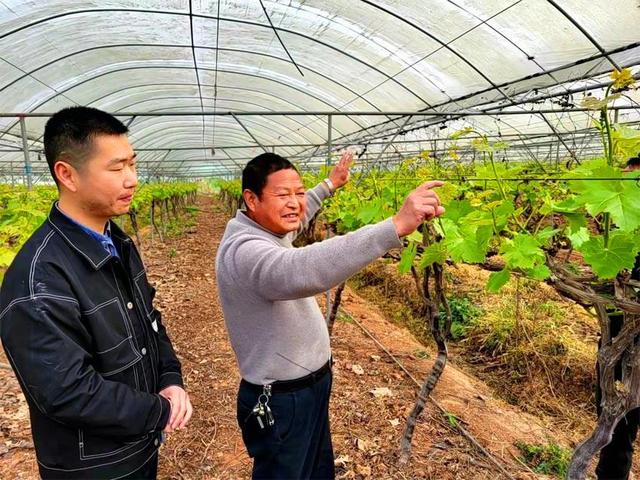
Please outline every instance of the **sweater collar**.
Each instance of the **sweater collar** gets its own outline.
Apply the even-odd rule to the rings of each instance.
[[[251,227],[256,228],[281,241],[287,239],[291,235],[290,233],[284,234],[278,234],[273,232],[256,222],[248,216],[247,212],[243,209],[238,209],[235,218],[240,224]]]

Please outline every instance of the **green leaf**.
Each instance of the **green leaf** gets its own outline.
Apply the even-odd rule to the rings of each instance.
[[[417,254],[417,244],[414,242],[410,242],[408,246],[404,248],[401,254],[401,259],[398,266],[400,273],[406,273],[410,271],[414,260]]]
[[[640,248],[640,241],[637,236],[623,233],[613,233],[609,239],[609,246],[605,249],[603,236],[592,237],[587,241],[582,244],[578,250],[583,253],[585,262],[590,265],[596,275],[602,279],[612,279],[619,273],[625,269],[632,269],[635,263],[635,259]]]
[[[590,237],[588,229],[585,227],[581,227],[578,231],[569,235],[568,237],[572,244],[573,248],[579,249],[584,243],[588,241]]]
[[[455,139],[453,140],[458,139],[473,132],[473,128],[469,127],[464,128],[453,133],[448,138]]]
[[[551,227],[547,227],[542,230],[543,231],[538,232],[535,236],[538,240],[541,246],[547,244],[548,240],[550,239],[559,232],[560,232],[560,229],[554,229]]]
[[[594,216],[604,212],[610,213],[613,221],[621,230],[630,232],[640,227],[640,195],[634,181],[610,180],[593,180],[591,181],[577,181],[571,182],[571,187],[580,194],[576,201],[583,204],[589,213]],[[611,167],[598,168],[594,173],[596,177],[622,178],[622,173],[618,170]]]
[[[499,231],[503,230],[506,226],[511,216],[515,211],[515,206],[512,200],[504,200],[498,207],[494,209],[494,213],[496,221],[496,225]]]
[[[358,211],[356,215],[356,218],[366,225],[372,223],[375,218],[381,214],[382,208],[381,199],[377,199],[363,205]]]
[[[544,253],[540,247],[540,243],[538,239],[529,234],[518,234],[512,240],[507,240],[502,246],[500,250],[506,262],[508,268],[513,269],[517,269],[528,270],[543,262],[545,258]]]
[[[10,266],[16,254],[16,253],[4,248],[0,248],[0,268],[5,268]]]
[[[542,264],[535,267],[531,269],[526,272],[529,277],[536,280],[541,280],[539,281],[545,280],[551,276],[551,272],[547,265]]]
[[[447,250],[445,244],[442,242],[437,242],[427,247],[422,254],[420,263],[419,265],[421,269],[425,268],[435,263],[442,265],[446,262],[447,256]]]
[[[509,142],[499,141],[494,143],[493,144],[493,148],[495,151],[504,150],[508,149],[510,146]]]
[[[609,103],[619,98],[620,94],[616,93],[606,97],[602,100],[593,96],[587,96],[582,99],[581,103],[581,107],[593,110],[599,110],[606,107]]]
[[[577,202],[575,198],[572,197],[561,202],[553,205],[553,209],[555,212],[569,214],[575,212],[581,208],[582,204]]]
[[[423,239],[423,234],[420,232],[416,230],[406,237],[405,238],[410,241],[418,243],[422,243]]]
[[[491,226],[478,226],[471,224],[466,224],[456,230],[454,236],[447,230],[450,235],[445,241],[447,247],[452,258],[455,262],[480,263],[484,261],[493,232]]]
[[[575,213],[565,213],[564,215],[567,219],[570,231],[574,234],[582,230],[582,229],[586,229],[587,225],[587,218],[583,214]]]
[[[466,216],[471,213],[475,210],[474,208],[468,200],[453,200],[446,205],[446,210],[445,217],[457,223],[460,219]]]
[[[615,129],[612,133],[612,136],[616,151],[616,153],[624,158],[635,156],[640,150],[640,131],[623,125],[615,125]]]
[[[511,274],[507,268],[499,272],[492,272],[489,277],[486,287],[487,290],[492,293],[496,293],[509,281]]]

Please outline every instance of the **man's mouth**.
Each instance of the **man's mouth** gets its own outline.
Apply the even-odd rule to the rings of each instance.
[[[287,220],[298,220],[299,218],[299,214],[295,213],[293,213],[289,214],[283,215],[283,219],[284,218]]]

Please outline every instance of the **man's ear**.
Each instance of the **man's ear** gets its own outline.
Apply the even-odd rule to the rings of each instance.
[[[78,173],[76,169],[69,163],[64,161],[57,161],[54,166],[54,174],[57,180],[59,185],[70,191],[75,193],[78,189]]]
[[[256,194],[252,191],[248,189],[245,189],[242,194],[244,202],[247,207],[248,210],[252,212],[255,211],[258,198]]]

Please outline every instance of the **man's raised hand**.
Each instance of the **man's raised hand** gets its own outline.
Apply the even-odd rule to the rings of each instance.
[[[401,237],[411,234],[422,222],[430,220],[441,215],[445,212],[444,208],[440,205],[440,200],[437,194],[433,189],[445,184],[441,181],[428,181],[419,186],[408,195],[404,203],[398,212],[392,219],[399,237]]]
[[[350,168],[353,163],[353,153],[349,151],[345,151],[342,155],[339,161],[331,171],[329,175],[329,179],[335,188],[335,190],[345,185],[349,181],[350,175]]]

